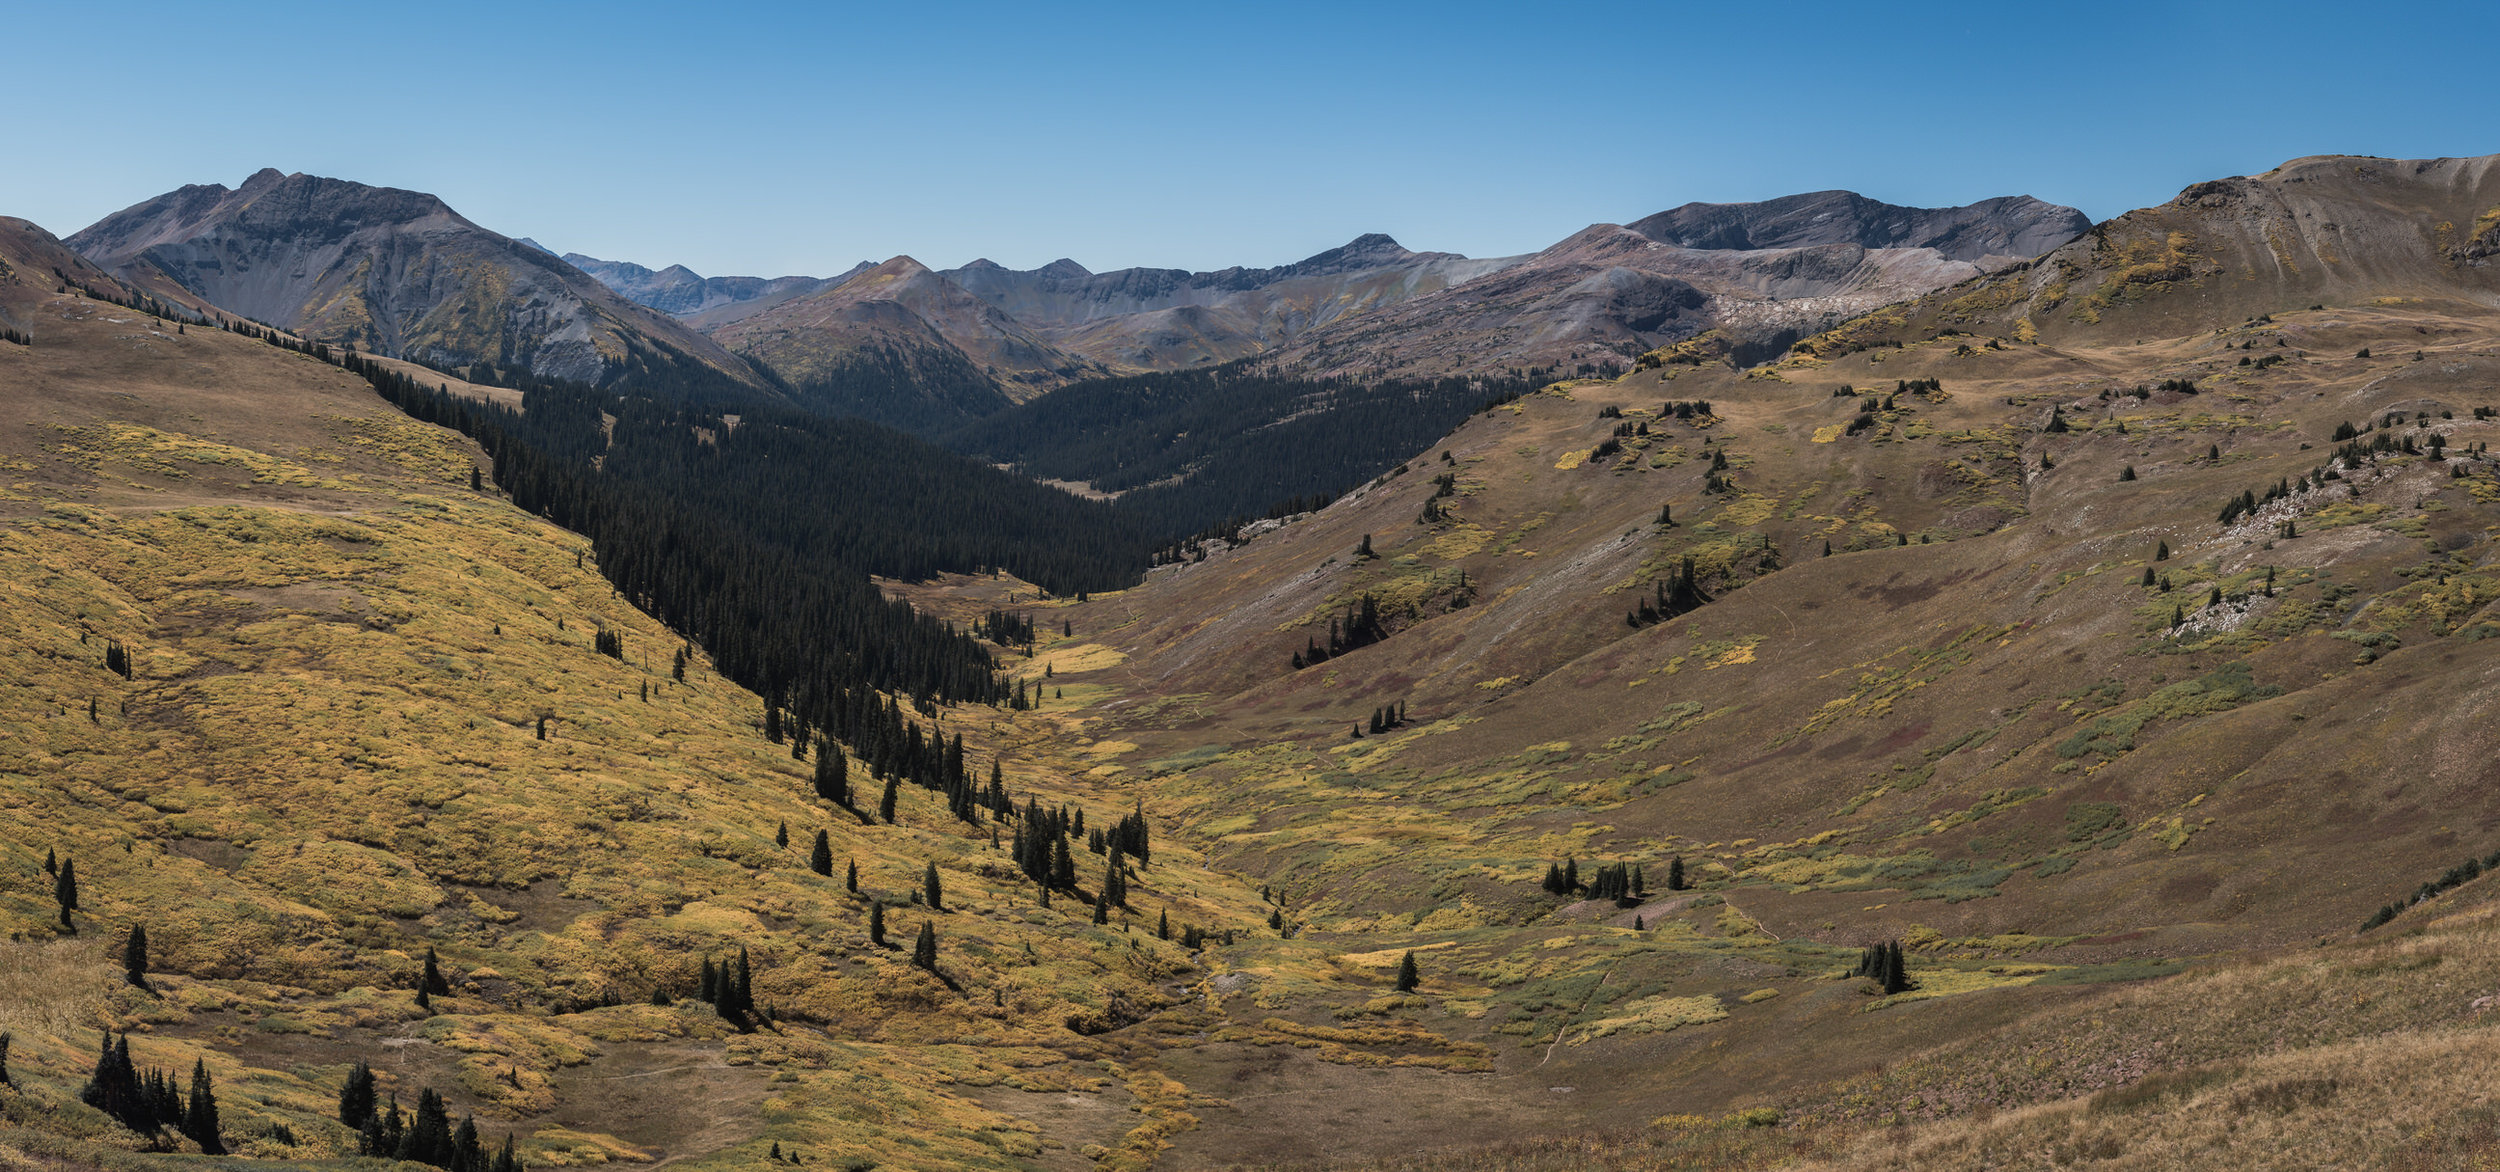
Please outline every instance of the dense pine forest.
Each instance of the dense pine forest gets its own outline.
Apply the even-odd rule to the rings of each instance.
[[[1081,382],[959,429],[944,439],[947,446],[1042,478],[1089,482],[1098,490],[1119,493],[1118,508],[1158,532],[1176,535],[1210,531],[1231,520],[1254,518],[1293,496],[1326,497],[1361,483],[1414,455],[1476,411],[1535,389],[1549,379],[1543,370],[1515,371],[1507,377],[1391,381],[1369,385],[1349,379],[1311,379],[1276,373],[1247,360],[1202,370]]]
[[[1011,407],[1011,402],[989,376],[957,352],[930,348],[907,352],[889,344],[862,348],[841,365],[789,390],[793,398],[811,409],[834,415],[852,416],[922,435],[935,434]]]

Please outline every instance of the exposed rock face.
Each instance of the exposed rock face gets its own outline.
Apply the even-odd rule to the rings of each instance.
[[[2500,304],[2500,266],[2491,260],[2500,240],[2500,155],[2412,161],[2330,156],[2295,159],[2263,174],[2196,183],[2165,204],[2120,215],[2027,265],[1996,274],[1970,288],[1941,291],[1901,310],[1902,321],[2059,339],[2112,331],[2182,333],[2232,324],[2263,314],[2396,298]]]
[[[235,190],[218,185],[192,185],[120,211],[70,237],[67,243],[106,270],[141,283],[160,277],[226,310],[318,338],[445,367],[487,361],[550,376],[607,384],[633,371],[652,381],[754,385],[753,373],[709,340],[673,320],[638,307],[543,249],[480,228],[429,194],[263,169]]]
[[[1847,243],[1870,249],[1925,248],[1953,261],[2028,260],[2068,241],[2091,227],[2090,219],[2075,209],[2045,203],[2028,196],[1999,197],[1961,207],[1934,209],[1889,205],[1846,191],[1824,191],[1753,203],[1716,204],[1692,203],[1626,225],[1631,231],[1660,242],[1690,249],[1721,250],[1785,249]]]
[[[1865,312],[2018,263],[2088,227],[2082,213],[2023,197],[2000,198],[1954,209],[1899,208],[1844,192],[1825,192],[1751,204],[1691,204],[1627,225],[1596,225],[1488,276],[1312,330],[1278,351],[1277,361],[1333,374],[1398,375],[1466,374],[1517,366],[1600,369],[1713,328],[1728,336],[1728,352],[1742,362],[1774,356],[1796,339]]]

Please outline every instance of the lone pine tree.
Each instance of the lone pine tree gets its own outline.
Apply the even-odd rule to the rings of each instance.
[[[936,970],[938,953],[936,935],[932,923],[924,920],[914,944],[912,962],[914,966],[934,974]]]
[[[1409,951],[1402,955],[1396,980],[1396,990],[1401,993],[1413,992],[1418,986],[1420,981],[1418,969],[1413,952]]]
[[[144,925],[133,925],[126,941],[122,957],[125,978],[128,983],[142,989],[149,989],[145,974],[148,966],[148,949]]]
[[[811,850],[809,868],[818,875],[830,877],[832,870],[829,836],[825,830],[819,829],[816,833]]]
[[[75,872],[74,859],[62,859],[55,877],[55,897],[58,905],[60,926],[65,931],[75,932],[71,914],[79,907],[79,890]]]

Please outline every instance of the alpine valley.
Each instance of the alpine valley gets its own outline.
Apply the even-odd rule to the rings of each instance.
[[[479,226],[431,195],[273,170],[153,197],[66,236],[0,219],[0,1167],[57,1170],[644,1167],[873,1169],[2470,1168],[2500,1160],[2500,905],[2481,884],[2500,842],[2500,160],[2333,157],[2208,181],[2107,221],[2021,195],[1927,210],[1836,192],[1676,208],[1497,259],[1415,251],[1377,233],[1291,264],[1204,271],[866,262],[834,276],[722,277],[556,251]]]

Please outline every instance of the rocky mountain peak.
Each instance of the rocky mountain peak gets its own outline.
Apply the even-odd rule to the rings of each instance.
[[[1659,242],[1697,250],[1760,250],[1846,243],[1872,249],[1931,248],[1949,259],[1975,262],[1990,256],[2029,258],[2051,249],[2089,228],[2090,219],[2077,210],[2024,196],[2000,197],[1953,208],[1919,208],[1887,204],[1847,190],[1830,190],[1749,203],[1689,203],[1626,225],[1632,231]]]

